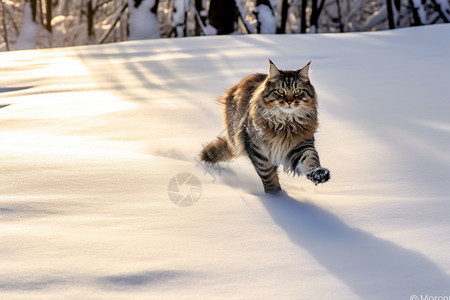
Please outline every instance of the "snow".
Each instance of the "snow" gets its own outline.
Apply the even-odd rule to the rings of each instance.
[[[277,26],[276,21],[276,19],[273,13],[270,8],[266,5],[260,5],[256,7],[254,11],[257,15],[258,16],[258,20],[261,24],[260,33],[265,34],[272,34],[276,33]]]
[[[14,49],[17,50],[33,49],[36,48],[38,28],[37,29],[37,24],[33,21],[32,16],[32,11],[30,2],[26,2],[24,8],[24,12],[22,22],[22,24],[20,28],[20,32],[16,43]]]
[[[436,2],[440,9],[440,10],[445,16],[449,21],[450,19],[450,3],[448,1],[442,0],[435,0],[435,4]]]
[[[450,189],[448,184],[450,141],[448,66],[450,25],[435,25],[381,32],[344,34],[219,36],[176,39],[133,41],[107,45],[1,53],[2,83],[0,90],[1,188],[0,203],[0,295],[1,299],[60,298],[130,299],[135,298],[169,299],[200,298],[355,299],[408,299],[413,295],[448,296],[450,283]],[[281,173],[281,184],[287,194],[280,197],[264,196],[260,181],[248,160],[243,158],[208,170],[196,160],[201,147],[222,132],[221,108],[215,101],[222,92],[250,73],[268,71],[268,57],[282,69],[297,69],[312,59],[311,78],[319,95],[321,124],[315,140],[323,166],[330,169],[331,181],[317,187],[304,177],[291,177]],[[177,207],[168,196],[169,183],[180,173],[193,174],[201,183],[200,197],[193,207]]]
[[[156,15],[150,12],[151,8],[154,6],[155,0],[143,0],[138,7],[135,7],[133,0],[129,0],[129,6],[128,4],[129,12],[129,28],[130,32],[129,36],[129,40],[155,39],[159,37],[159,24],[157,20]]]
[[[211,25],[209,24],[208,24],[202,29],[204,30],[204,34],[207,35],[216,35],[217,33],[217,29]]]
[[[387,9],[388,8],[384,7],[383,8],[376,12],[365,21],[365,27],[368,28],[372,28],[377,25],[383,22],[387,19]],[[393,11],[394,23],[398,25],[398,13],[393,4]]]
[[[241,1],[237,0],[235,0],[235,5],[236,3],[237,10],[245,27],[247,31],[249,31],[248,33],[252,34],[255,33],[253,27],[252,27],[247,19],[244,9],[241,3]]]
[[[417,10],[417,11],[421,24],[428,24],[426,16],[426,12],[422,2],[421,0],[412,0],[411,3],[412,3],[414,7],[413,9]]]
[[[174,0],[173,5],[174,10],[172,16],[173,20],[172,21],[173,25],[176,29],[178,38],[179,37],[183,37],[184,35],[184,30],[185,16],[188,6],[188,2],[185,0]]]

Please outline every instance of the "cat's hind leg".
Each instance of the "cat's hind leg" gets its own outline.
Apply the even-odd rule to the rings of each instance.
[[[264,189],[265,193],[270,194],[277,194],[281,192],[281,188],[278,175],[277,166],[268,163],[266,164],[261,165],[257,164],[254,164],[255,169],[257,172],[263,184]]]
[[[226,137],[218,137],[218,138],[206,145],[205,145],[200,154],[200,159],[204,162],[214,164],[221,161],[226,161],[231,159],[234,157],[233,152]]]

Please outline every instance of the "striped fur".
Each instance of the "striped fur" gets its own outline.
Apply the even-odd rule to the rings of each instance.
[[[241,155],[245,155],[249,157],[257,173],[261,179],[266,193],[276,193],[281,191],[278,175],[278,167],[282,165],[285,172],[292,173],[299,175],[304,174],[316,184],[328,181],[330,177],[329,171],[325,168],[321,167],[319,157],[314,145],[314,135],[318,127],[317,98],[316,92],[309,79],[309,63],[301,69],[294,71],[280,71],[270,60],[269,74],[254,74],[244,79],[234,87],[230,88],[220,100],[224,106],[226,134],[205,146],[200,155],[203,162],[212,163],[228,160]]]
[[[232,159],[234,156],[232,151],[226,138],[224,137],[218,137],[217,139],[210,143],[206,145],[201,153],[200,157],[202,161],[214,164],[221,161],[226,161]]]

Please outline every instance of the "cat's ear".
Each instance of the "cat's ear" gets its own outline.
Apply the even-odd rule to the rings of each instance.
[[[300,78],[307,81],[308,79],[309,81],[309,73],[310,65],[312,61],[309,61],[304,67],[298,70],[297,71]]]
[[[280,74],[279,70],[271,60],[269,60],[269,80],[276,79],[280,76]]]

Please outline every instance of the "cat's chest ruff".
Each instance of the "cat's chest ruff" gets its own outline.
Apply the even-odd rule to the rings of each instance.
[[[289,152],[302,141],[307,139],[308,134],[305,135],[305,126],[299,123],[293,122],[278,123],[274,122],[270,123],[266,122],[255,126],[256,138],[259,145],[268,159],[275,165],[283,165]]]

